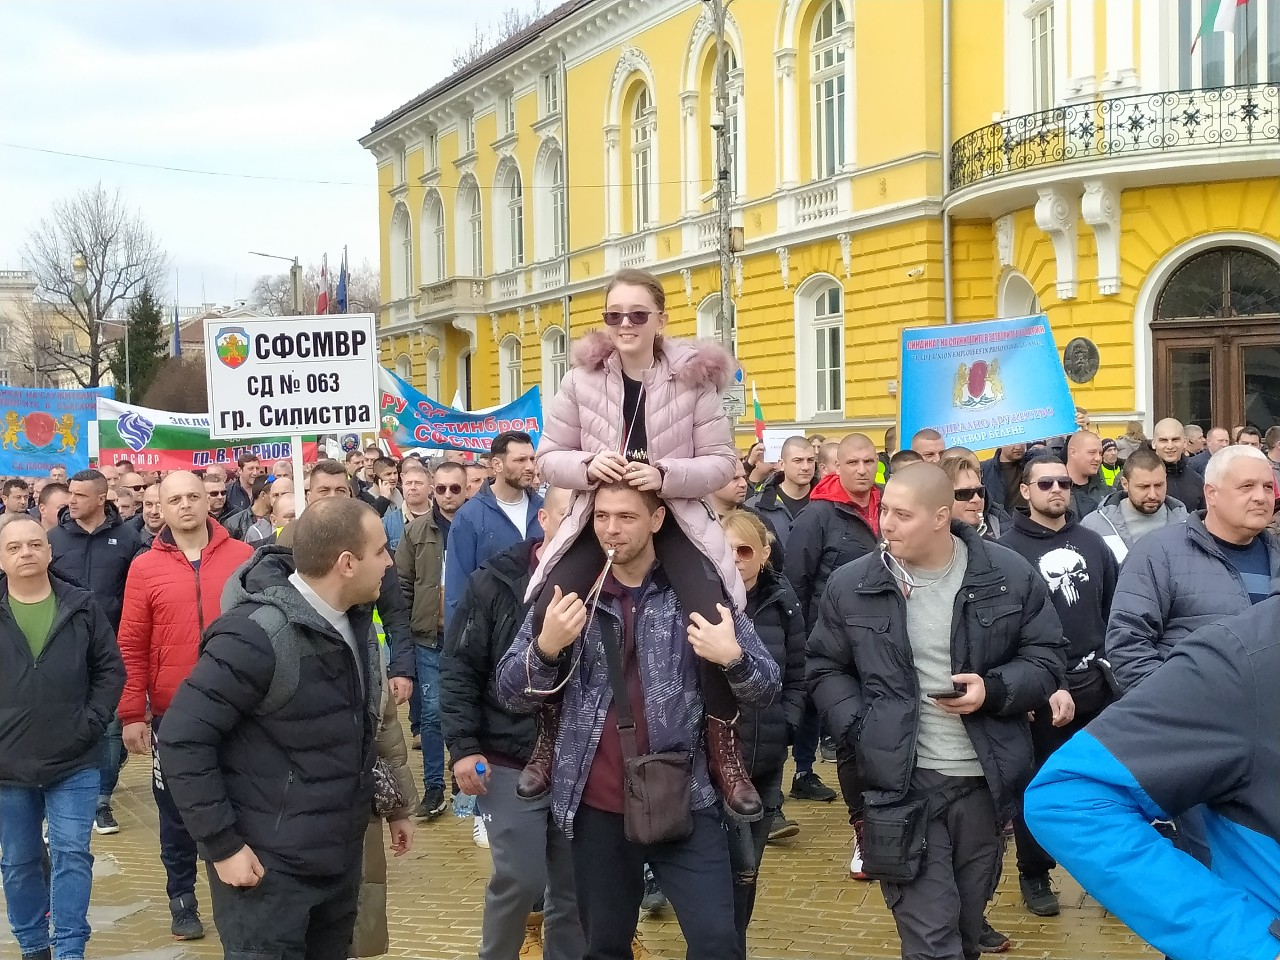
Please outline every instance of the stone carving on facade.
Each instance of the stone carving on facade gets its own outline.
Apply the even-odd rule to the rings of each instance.
[[[849,278],[851,274],[851,235],[848,233],[841,233],[836,236],[840,246],[844,272],[844,278]]]
[[[684,292],[686,299],[687,305],[692,305],[693,290],[692,277],[692,270],[688,268],[682,268],[680,273],[683,283]]]
[[[995,220],[995,237],[998,260],[1001,267],[1013,266],[1014,229],[1013,215],[1006,215]]]
[[[1078,206],[1076,198],[1059,187],[1048,187],[1038,190],[1039,199],[1035,206],[1035,219],[1038,227],[1050,237],[1054,248],[1056,265],[1056,289],[1058,298],[1063,300],[1076,299],[1078,290],[1077,269]]]
[[[780,273],[784,289],[789,289],[789,251],[787,247],[778,247],[775,252],[779,260]]]
[[[499,339],[499,322],[497,313],[490,313],[489,317],[491,325],[492,336],[495,343],[497,343]]]
[[[1081,203],[1081,216],[1094,232],[1097,261],[1097,281],[1099,293],[1103,295],[1116,295],[1120,289],[1120,207],[1119,192],[1108,182],[1098,179],[1091,179],[1084,182],[1084,191]]]
[[[534,320],[535,332],[540,334],[542,330],[542,325],[540,304],[534,303],[532,306],[532,311]]]

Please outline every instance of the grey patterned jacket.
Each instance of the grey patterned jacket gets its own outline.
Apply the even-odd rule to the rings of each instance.
[[[699,810],[718,802],[708,774],[703,735],[703,702],[699,692],[699,660],[688,641],[684,614],[660,569],[642,585],[640,612],[635,632],[650,750],[656,752],[686,750],[692,759],[692,809]],[[621,616],[616,601],[602,595],[595,620],[577,644],[586,643],[575,672],[563,691],[563,706],[555,750],[552,783],[552,811],[556,822],[569,837],[612,698],[597,618],[613,617],[621,634]],[[498,699],[514,711],[532,712],[547,699],[528,691],[553,689],[557,682],[557,665],[542,657],[533,639],[531,613],[499,664],[495,676]],[[769,706],[781,693],[780,671],[747,617],[735,610],[734,620],[743,658],[725,674],[739,703],[760,708]],[[577,645],[568,648],[559,661],[572,663]]]

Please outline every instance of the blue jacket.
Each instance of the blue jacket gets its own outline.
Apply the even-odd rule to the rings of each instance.
[[[563,705],[554,754],[551,801],[553,818],[568,837],[573,835],[573,823],[613,698],[601,641],[599,617],[609,617],[618,622],[619,637],[623,628],[617,599],[603,596],[585,635],[552,663],[540,654],[532,636],[532,611],[496,669],[498,700],[514,711],[530,713],[547,700],[528,691],[554,689],[561,664],[575,666],[563,693]],[[691,807],[695,810],[711,807],[717,799],[709,777],[703,740],[703,700],[699,693],[699,659],[688,642],[685,616],[663,571],[658,567],[640,588],[639,614],[634,633],[651,752],[687,751],[692,763]],[[760,639],[750,619],[735,610],[736,635],[744,655],[725,675],[738,702],[745,707],[766,708],[781,694],[781,670]]]
[[[454,611],[464,596],[470,575],[489,559],[517,543],[527,539],[543,539],[543,531],[536,518],[544,499],[533,491],[527,491],[528,499],[527,526],[525,531],[519,531],[504,512],[492,490],[491,481],[486,481],[479,491],[457,511],[450,527],[446,545],[445,574],[445,623],[446,629]]]
[[[1275,697],[1274,680],[1280,673],[1280,596],[1273,596],[1237,616],[1208,625],[1180,643],[1164,665],[1051,756],[1024,796],[1026,822],[1040,842],[1098,901],[1156,949],[1179,960],[1273,960],[1280,952],[1280,763],[1275,733],[1280,727],[1280,698]],[[1207,868],[1154,832],[1149,823],[1178,816],[1202,804],[1213,868]]]

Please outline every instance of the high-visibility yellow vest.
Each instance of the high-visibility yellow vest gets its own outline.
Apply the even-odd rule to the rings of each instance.
[[[379,611],[375,608],[373,615],[373,623],[376,633],[379,646],[386,647],[386,633]]]

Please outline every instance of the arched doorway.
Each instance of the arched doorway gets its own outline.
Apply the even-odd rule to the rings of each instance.
[[[1155,412],[1157,418],[1170,416],[1205,428],[1252,423],[1264,429],[1280,420],[1280,264],[1259,252],[1238,247],[1220,247],[1196,255],[1177,268],[1158,295],[1151,323],[1154,360]]]

